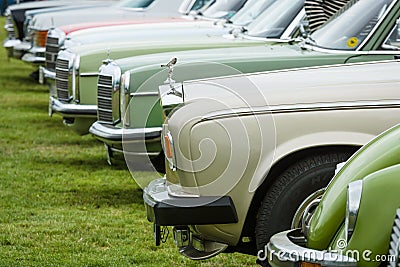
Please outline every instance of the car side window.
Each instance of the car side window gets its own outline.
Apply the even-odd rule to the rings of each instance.
[[[385,42],[382,44],[381,48],[385,50],[400,50],[400,19],[397,19],[396,23],[393,28]]]

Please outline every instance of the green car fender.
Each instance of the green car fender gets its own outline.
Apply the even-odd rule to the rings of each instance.
[[[363,179],[362,193],[360,206],[354,231],[348,243],[345,238],[345,228],[342,226],[335,238],[329,246],[331,249],[339,251],[343,254],[357,259],[360,266],[379,266],[380,260],[385,259],[388,252],[392,228],[397,208],[400,208],[400,200],[399,195],[400,181],[399,177],[400,171],[400,165],[396,165],[374,172]]]
[[[358,152],[351,157],[331,182],[322,198],[320,203],[316,209],[309,226],[307,241],[310,248],[321,250],[328,248],[332,240],[343,223],[345,214],[347,194],[347,186],[350,182],[363,179],[370,174],[389,167],[400,164],[400,131],[400,124],[386,131],[369,143],[361,148]]]

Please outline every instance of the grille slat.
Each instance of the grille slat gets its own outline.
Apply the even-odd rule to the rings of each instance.
[[[99,121],[105,123],[109,124],[113,124],[112,105],[112,76],[104,75],[99,75],[98,82],[98,95],[97,99],[98,103],[98,117]]]
[[[59,43],[58,45],[59,39],[56,37],[54,37],[48,36],[46,40],[46,44],[45,61],[45,65],[48,70],[54,70],[56,66],[56,62],[58,53],[59,51]]]
[[[400,266],[400,256],[399,258],[400,250],[400,209],[397,209],[396,213],[396,217],[394,223],[392,232],[391,237],[389,249],[389,256],[393,258],[388,262],[388,266],[396,267]]]
[[[57,96],[60,101],[68,101],[70,100],[69,89],[69,72],[68,65],[69,67],[69,62],[68,60],[58,59],[56,62],[55,70],[56,74],[56,82]]]

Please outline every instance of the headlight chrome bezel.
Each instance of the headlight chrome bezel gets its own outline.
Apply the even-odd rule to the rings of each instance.
[[[176,171],[177,169],[176,159],[175,154],[174,141],[171,133],[168,129],[168,125],[167,124],[163,124],[162,129],[162,136],[161,141],[163,150],[165,155],[165,159],[167,160],[169,167],[172,171]]]
[[[345,236],[347,243],[348,243],[354,232],[361,203],[362,194],[363,188],[363,182],[362,180],[358,180],[348,184],[347,191],[346,213],[345,218]]]
[[[121,77],[121,81],[120,100],[120,108],[121,120],[123,124],[124,127],[129,127],[130,125],[130,111],[129,107],[130,99],[130,92],[129,88],[130,84],[130,71],[126,71]]]
[[[79,85],[80,79],[80,56],[76,54],[73,60],[72,71],[72,96],[75,102],[78,103],[80,102],[80,89]]]

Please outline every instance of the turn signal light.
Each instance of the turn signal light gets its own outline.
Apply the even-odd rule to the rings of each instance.
[[[165,152],[166,157],[170,159],[172,159],[173,155],[173,153],[171,143],[171,139],[169,133],[168,133],[164,135]]]
[[[35,31],[35,37],[34,35],[35,41],[35,45],[38,47],[45,47],[46,45],[46,41],[48,32],[47,30],[45,31]]]

